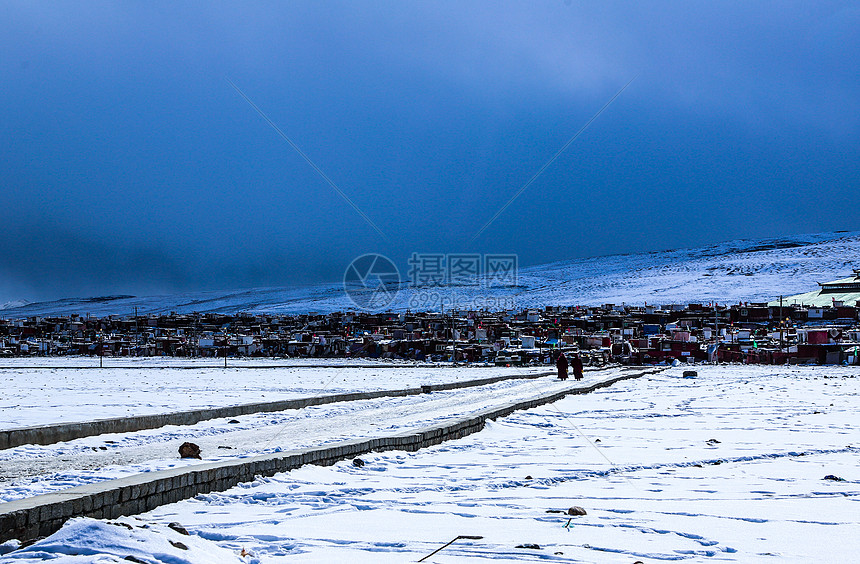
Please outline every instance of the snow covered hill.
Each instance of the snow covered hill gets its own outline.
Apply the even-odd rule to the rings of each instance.
[[[469,287],[413,289],[404,283],[388,310],[439,310],[443,299],[446,310],[452,302],[461,308],[541,307],[545,305],[572,305],[713,302],[766,301],[815,289],[817,284],[849,275],[852,268],[860,267],[860,231],[800,235],[774,239],[738,240],[696,248],[570,260],[520,269],[517,287],[487,289],[479,286]],[[198,312],[264,312],[279,313],[326,312],[357,309],[339,282],[306,286],[202,292],[156,296],[108,296],[5,305],[1,316],[9,318],[54,314],[129,315],[137,308],[139,313]]]

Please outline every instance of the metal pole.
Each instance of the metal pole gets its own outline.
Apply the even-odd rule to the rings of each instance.
[[[783,320],[782,316],[783,296],[780,296],[779,301],[780,302],[779,307],[779,312],[780,334],[780,352],[783,352],[784,343]]]
[[[438,549],[417,561],[418,562],[422,562],[428,558],[434,555],[455,542],[460,539],[479,540],[483,538],[482,536],[472,535],[460,535],[455,538]]]
[[[715,320],[715,336],[714,334],[715,341],[714,358],[714,362],[718,364],[719,362],[719,326],[718,309],[718,305],[716,301],[714,302]]]
[[[456,365],[456,345],[454,331],[455,331],[454,310],[452,306],[451,313],[451,332],[452,354],[452,365]]]

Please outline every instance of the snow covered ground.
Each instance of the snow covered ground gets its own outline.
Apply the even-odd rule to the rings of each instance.
[[[324,359],[325,367],[320,367],[320,359],[271,360],[267,359],[229,359],[227,369],[215,359],[139,358],[107,358],[103,369],[98,369],[98,358],[72,357],[52,358],[7,359],[0,361],[0,429],[134,415],[153,414],[358,391],[399,389],[430,384],[478,379],[507,374],[546,372],[548,367],[528,368],[480,367],[452,369],[450,364],[334,359]]]
[[[500,406],[569,386],[553,377],[508,380],[492,384],[442,392],[336,403],[290,410],[203,421],[195,425],[171,426],[135,432],[106,434],[47,445],[25,445],[0,451],[0,501],[8,501],[143,472],[188,466],[232,458],[245,458],[259,454],[314,446],[353,438],[382,436],[439,423],[445,419],[458,418],[488,407]],[[177,458],[178,447],[185,441],[193,441],[202,448],[203,460]],[[618,375],[619,368],[605,371],[587,372],[590,383]]]
[[[61,555],[78,554],[54,562],[119,562],[128,554],[147,562],[273,562],[415,562],[461,534],[483,537],[459,540],[426,562],[659,562],[852,562],[860,550],[858,496],[860,492],[857,371],[847,367],[700,366],[698,378],[684,379],[680,368],[620,383],[585,396],[575,396],[490,423],[484,432],[414,453],[393,452],[364,456],[362,468],[347,462],[324,468],[310,466],[122,519],[128,527],[85,519],[74,520],[55,536],[5,556],[12,563],[40,562]],[[187,543],[165,524],[178,521],[192,533]],[[586,516],[569,516],[565,512],[574,505],[586,509]]]
[[[641,305],[646,302],[662,304],[717,301],[721,303],[736,303],[740,301],[768,301],[817,289],[817,283],[846,277],[860,261],[860,232],[836,232],[798,235],[773,239],[737,240],[702,247],[576,259],[541,265],[520,266],[517,286],[508,288],[461,287],[445,288],[442,294],[463,309],[495,309],[537,307],[548,305],[595,305],[607,303]],[[344,292],[342,281],[304,286],[244,289],[151,296],[125,296],[75,297],[38,303],[10,302],[0,307],[1,317],[13,319],[36,315],[57,315],[80,314],[129,316],[135,311],[145,314],[204,312],[296,313],[344,311],[357,309]],[[389,308],[393,311],[439,310],[439,288],[409,289],[408,273],[402,272],[402,288]]]

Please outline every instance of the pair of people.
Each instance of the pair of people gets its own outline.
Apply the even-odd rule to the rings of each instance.
[[[560,352],[556,360],[556,364],[558,371],[558,378],[561,380],[568,380],[568,360],[564,353]],[[583,380],[583,364],[578,354],[573,354],[569,364],[573,369],[575,380]]]

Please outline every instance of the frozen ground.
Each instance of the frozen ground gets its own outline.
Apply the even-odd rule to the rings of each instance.
[[[123,519],[130,528],[84,519],[74,521],[55,536],[7,556],[10,562],[37,562],[76,552],[86,555],[56,562],[120,562],[125,555],[164,554],[150,562],[415,562],[458,535],[477,535],[482,539],[457,541],[427,562],[662,562],[853,562],[860,549],[858,498],[860,491],[857,372],[849,368],[823,367],[723,366],[699,368],[698,379],[682,379],[680,368],[618,384],[589,395],[575,396],[491,423],[484,432],[414,453],[394,452],[365,456],[363,468],[344,462],[328,468],[308,467],[163,507],[137,517]],[[192,533],[187,551],[173,550],[174,533],[163,526],[177,520]],[[554,511],[584,507],[588,515],[573,517]],[[516,548],[530,543],[540,548]]]
[[[257,359],[229,359],[227,369],[216,359],[187,360],[171,358],[106,358],[104,369],[98,369],[98,358],[53,358],[11,359],[0,361],[0,429],[134,415],[151,414],[359,391],[398,389],[429,384],[477,379],[506,374],[546,372],[549,367],[529,368],[481,367],[453,369],[445,364],[335,359],[299,359],[279,360]]]

